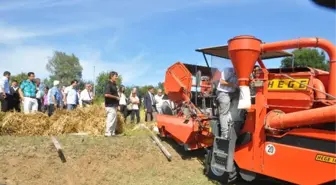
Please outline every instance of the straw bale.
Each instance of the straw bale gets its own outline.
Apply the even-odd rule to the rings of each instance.
[[[104,134],[106,121],[106,113],[104,107],[96,105],[84,108],[79,108],[72,111],[62,110],[58,110],[50,117],[43,113],[29,114],[28,115],[21,113],[16,112],[10,113],[0,113],[0,135],[32,136],[35,135],[57,135],[71,133],[76,133],[83,132],[87,133],[91,135],[100,135]],[[118,122],[116,132],[119,134],[124,132],[124,126],[125,122],[121,114],[118,111]]]

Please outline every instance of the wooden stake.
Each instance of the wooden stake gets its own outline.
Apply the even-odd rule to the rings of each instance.
[[[170,162],[172,158],[172,157],[170,153],[168,151],[162,144],[157,136],[155,135],[154,134],[146,125],[142,124],[141,126],[143,127],[150,132],[151,136],[151,137],[159,147],[164,154],[167,158]]]
[[[66,161],[64,154],[62,150],[62,148],[59,142],[55,136],[51,136],[52,141],[54,145],[57,150],[59,156],[63,163],[67,162]]]

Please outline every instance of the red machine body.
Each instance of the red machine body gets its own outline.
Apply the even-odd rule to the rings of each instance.
[[[184,145],[187,150],[193,150],[212,146],[213,138],[208,122],[210,116],[201,112],[195,104],[191,102],[192,96],[191,88],[198,85],[193,84],[193,79],[192,68],[198,66],[185,64],[178,62],[167,69],[164,85],[165,91],[171,101],[178,105],[177,108],[177,114],[173,115],[158,114],[156,118],[157,120],[157,125],[160,131],[161,136],[166,136],[168,135],[173,138],[179,143]],[[207,94],[211,88],[210,80],[203,80],[201,83],[201,91],[203,94]],[[183,114],[184,109],[192,110],[189,115]],[[198,67],[204,71],[210,70],[207,68],[199,66]],[[211,79],[211,73],[208,72],[208,78]]]
[[[205,54],[230,59],[236,71],[240,86],[249,86],[251,81],[249,77],[256,62],[260,65],[261,70],[258,76],[254,79],[256,91],[255,101],[247,111],[247,116],[241,134],[248,133],[252,135],[249,141],[236,147],[234,159],[238,167],[242,170],[257,174],[261,174],[293,183],[298,184],[312,185],[328,183],[335,183],[336,175],[336,135],[335,131],[336,115],[336,47],[328,41],[320,38],[310,38],[268,43],[263,43],[257,38],[250,36],[239,36],[230,40],[227,46],[214,47],[196,50]],[[176,115],[157,115],[157,125],[162,136],[170,136],[179,143],[184,145],[186,150],[190,150],[211,147],[213,142],[213,137],[210,126],[211,114],[193,102],[191,90],[192,86],[201,86],[202,92],[209,91],[210,84],[220,78],[219,69],[205,67],[204,72],[209,80],[198,84],[193,84],[192,73],[187,64],[177,62],[167,70],[164,85],[169,98],[177,104]],[[328,53],[330,61],[330,72],[323,71],[307,67],[278,69],[267,69],[262,61],[270,58],[290,56],[283,50],[300,47],[319,47]],[[184,108],[188,109],[190,114],[185,113]]]

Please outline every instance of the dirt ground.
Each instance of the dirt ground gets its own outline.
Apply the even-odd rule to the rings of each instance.
[[[169,142],[164,144],[172,155],[172,161],[169,162],[159,149],[148,136],[145,131],[138,131],[132,135],[109,138],[85,136],[61,136],[57,137],[62,145],[66,161],[62,163],[52,143],[50,137],[25,137],[3,136],[0,139],[0,184],[13,185],[19,184],[27,185],[48,184],[52,185],[63,184],[72,185],[115,184],[122,185],[126,184],[149,185],[153,184],[198,185],[217,184],[208,180],[203,174],[203,153],[198,152],[184,153]]]

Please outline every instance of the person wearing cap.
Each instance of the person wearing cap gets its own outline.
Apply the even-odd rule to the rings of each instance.
[[[61,93],[59,89],[59,83],[61,83],[57,80],[56,79],[53,83],[53,87],[48,91],[48,115],[51,116],[56,109],[59,108],[61,99]]]

